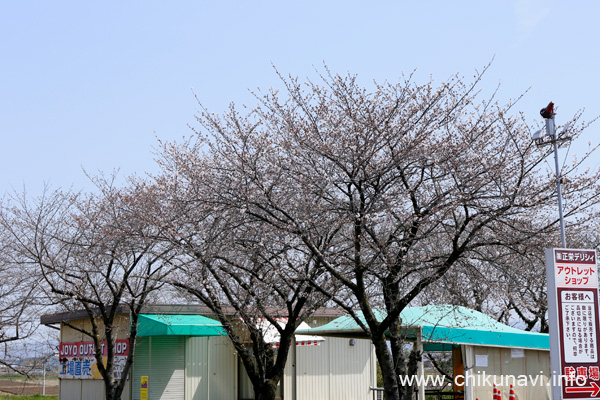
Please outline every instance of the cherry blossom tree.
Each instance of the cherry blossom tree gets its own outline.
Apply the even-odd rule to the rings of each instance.
[[[348,312],[372,339],[383,376],[386,399],[409,398],[412,389],[400,386],[398,376],[406,373],[400,329],[399,313],[428,288],[487,248],[508,248],[558,226],[555,214],[555,181],[553,173],[544,166],[550,149],[538,149],[530,140],[531,129],[524,116],[513,111],[515,100],[502,105],[493,98],[483,99],[477,88],[483,76],[479,72],[471,83],[455,76],[437,85],[432,81],[417,85],[409,77],[397,83],[374,83],[366,89],[354,75],[341,76],[325,71],[319,84],[282,76],[283,91],[256,92],[258,105],[239,110],[233,105],[222,116],[205,111],[200,116],[199,143],[186,147],[201,152],[202,146],[210,149],[177,172],[188,177],[200,163],[207,168],[205,200],[276,230],[283,238],[294,237],[327,275],[343,288],[332,291],[310,278],[315,289]],[[570,179],[564,190],[567,218],[580,222],[599,199],[598,173],[579,172],[577,164],[562,171]],[[573,117],[568,134],[575,139],[587,125],[578,114]]]
[[[144,181],[132,179],[126,188],[115,188],[111,180],[97,179],[98,193],[88,194],[57,191],[47,191],[38,199],[29,199],[24,196],[15,196],[6,206],[1,219],[2,226],[12,238],[15,261],[24,268],[34,269],[48,291],[49,301],[60,306],[56,310],[69,311],[84,310],[82,318],[87,319],[87,324],[75,324],[67,318],[60,323],[88,336],[94,343],[96,364],[103,379],[106,400],[120,399],[133,361],[137,330],[137,321],[143,307],[163,285],[163,278],[168,273],[170,248],[158,239],[162,229],[150,215],[156,215],[152,210],[158,208],[154,192]],[[117,339],[129,339],[129,352],[120,375],[116,372],[116,362],[114,348]],[[131,321],[126,332],[120,327],[119,320],[125,312]],[[101,349],[104,340],[106,348],[105,363]]]
[[[28,368],[21,368],[17,362],[22,356],[19,351],[21,347],[19,341],[30,338],[37,330],[39,313],[43,309],[44,297],[38,281],[41,276],[30,269],[24,268],[14,260],[12,251],[14,242],[6,230],[2,229],[0,233],[0,342],[3,346],[0,359],[1,364],[19,374],[28,375]]]
[[[544,249],[560,245],[560,234],[553,226],[544,233],[540,232],[534,237],[517,241],[512,244],[507,240],[504,246],[492,246],[472,252],[469,258],[458,261],[458,267],[450,271],[433,287],[428,288],[417,301],[425,303],[431,298],[436,298],[443,302],[469,307],[485,313],[504,323],[529,331],[548,333],[547,313],[548,309],[547,298]],[[575,248],[599,249],[599,242],[597,232],[597,211],[591,210],[583,220],[570,222],[567,232],[568,247]]]
[[[210,191],[220,177],[193,148],[166,145],[162,157],[163,174],[156,179],[164,197],[165,213],[178,216],[176,223],[171,225],[166,239],[178,249],[178,255],[172,262],[176,268],[167,281],[184,292],[191,301],[199,301],[211,310],[211,314],[221,322],[238,354],[252,384],[256,400],[272,400],[276,398],[278,385],[282,380],[290,349],[294,344],[294,333],[300,324],[324,304],[327,298],[314,289],[311,283],[317,282],[324,287],[332,288],[317,257],[292,235],[286,235],[269,225],[250,217],[239,207],[231,207],[215,202]],[[324,249],[328,243],[324,242],[318,245]]]

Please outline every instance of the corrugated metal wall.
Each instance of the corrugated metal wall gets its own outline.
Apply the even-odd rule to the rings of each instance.
[[[187,339],[186,348],[186,400],[203,400],[208,398],[208,357],[207,346],[208,338],[204,337],[191,337]]]
[[[140,400],[140,394],[141,376],[150,376],[150,337],[138,337],[136,340],[136,344],[134,358],[132,377],[132,400]]]
[[[185,396],[185,337],[175,336],[156,336],[151,338],[150,347],[151,367],[151,371],[149,379],[149,400],[184,400]]]
[[[73,399],[82,400],[104,400],[105,396],[104,384],[102,380],[82,380],[78,379],[68,380],[65,379],[60,381],[59,396],[60,400],[69,400]],[[129,399],[129,395],[125,395],[121,399]]]
[[[132,378],[132,395],[134,400],[140,400],[140,382],[141,376],[148,376],[148,399],[153,400],[184,400],[185,396],[185,337],[175,336],[158,336],[154,337],[141,337],[137,339]]]
[[[372,352],[371,342],[368,340],[355,340],[355,345],[350,345],[350,339],[344,338],[331,338],[329,349],[330,381],[330,400],[368,399],[372,399],[372,394],[370,390],[371,385],[375,386],[371,378],[371,365],[370,360]]]
[[[124,389],[122,393],[121,400],[130,400],[131,398],[131,388],[132,382],[130,378],[126,383]]]
[[[207,337],[201,338],[191,337],[187,339],[186,352],[186,400],[229,400],[236,399],[238,390],[237,379],[237,358],[234,348],[227,337]]]
[[[296,346],[290,351],[283,378],[283,400],[372,400],[372,394],[369,390],[370,386],[375,386],[376,372],[374,349],[369,340],[356,340],[354,346],[350,346],[349,339],[335,338],[328,338],[318,346]],[[239,364],[240,384],[239,399],[250,399],[254,397],[251,383],[241,362]]]
[[[239,393],[238,400],[254,399],[253,387],[251,381],[248,376],[245,368],[241,359],[238,357],[239,382]]]
[[[81,380],[61,380],[59,384],[59,398],[62,400],[77,400],[82,399],[81,394]]]
[[[328,338],[318,346],[297,346],[296,351],[296,400],[326,399],[331,400],[372,400],[372,395],[368,387],[374,385],[373,356],[373,349],[370,340],[355,340],[355,346],[350,346],[350,339],[344,338]]]
[[[137,339],[134,367],[122,400],[140,400],[140,378],[144,375],[149,376],[149,400],[230,400],[238,398],[238,394],[253,397],[252,388],[245,372],[241,368],[238,374],[238,356],[227,337],[213,337],[207,338],[166,336],[148,338],[143,336]],[[349,346],[349,339],[329,338],[319,346],[295,346],[290,352],[283,379],[284,400],[372,400],[368,385],[374,385],[374,354],[369,340],[356,340],[356,346]],[[61,400],[102,399],[104,395],[102,381],[86,381],[62,380],[60,390]],[[82,341],[81,335],[73,331],[63,330],[60,335],[63,341]],[[238,376],[242,385],[238,391]]]
[[[104,382],[101,380],[82,380],[82,388],[81,399],[90,400],[105,400],[105,395]]]
[[[210,337],[208,341],[209,357],[209,400],[227,400],[236,399],[238,390],[237,379],[238,374],[237,365],[237,355],[233,346],[227,336]]]
[[[284,370],[283,385],[283,400],[296,400],[296,346],[292,346],[289,352],[287,361],[286,366]]]
[[[296,400],[329,399],[330,387],[330,359],[329,354],[331,342],[339,339],[330,338],[326,338],[326,340],[317,346],[296,347]]]

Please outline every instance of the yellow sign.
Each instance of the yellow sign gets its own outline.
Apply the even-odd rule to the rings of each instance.
[[[143,400],[148,400],[148,376],[141,376],[140,396],[140,399]]]

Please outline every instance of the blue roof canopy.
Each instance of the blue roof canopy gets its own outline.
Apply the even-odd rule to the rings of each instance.
[[[467,344],[471,345],[549,350],[549,335],[525,331],[503,324],[480,312],[460,306],[444,305],[431,305],[420,307],[407,307],[400,314],[403,335],[410,340],[416,339],[417,331],[422,330],[425,351],[447,351],[454,345]],[[323,336],[365,336],[365,333],[351,316],[347,315],[338,318],[325,325],[311,329],[311,333]],[[375,315],[379,322],[386,317],[385,311],[376,310]],[[363,322],[362,313],[357,313]]]
[[[147,314],[140,314],[138,321],[138,336],[142,337],[147,336],[163,336],[167,335],[192,336],[219,336],[227,334],[219,321],[214,320],[200,315],[169,315]]]

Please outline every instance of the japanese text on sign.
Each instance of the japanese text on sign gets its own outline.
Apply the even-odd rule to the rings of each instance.
[[[595,250],[575,249],[546,249],[546,263],[548,282],[549,313],[552,370],[561,372],[564,377],[560,385],[552,388],[553,398],[570,399],[583,399],[600,398],[600,356],[598,346],[598,334],[600,334],[600,326],[598,305],[598,276]]]
[[[562,250],[555,250],[555,271],[556,287],[584,287],[597,288],[597,269],[594,251]]]
[[[60,343],[59,350],[59,361],[60,365],[59,372],[59,378],[64,379],[102,379],[94,356],[95,348],[93,341],[79,342]],[[115,340],[114,349],[114,373],[116,379],[120,379],[129,351],[129,339]],[[103,363],[106,364],[107,354],[106,342],[100,342]]]
[[[592,363],[598,360],[597,348],[596,325],[596,315],[593,291],[581,291],[564,291],[561,293],[562,313],[562,321],[563,343],[566,363],[573,363],[578,362],[587,363]]]

